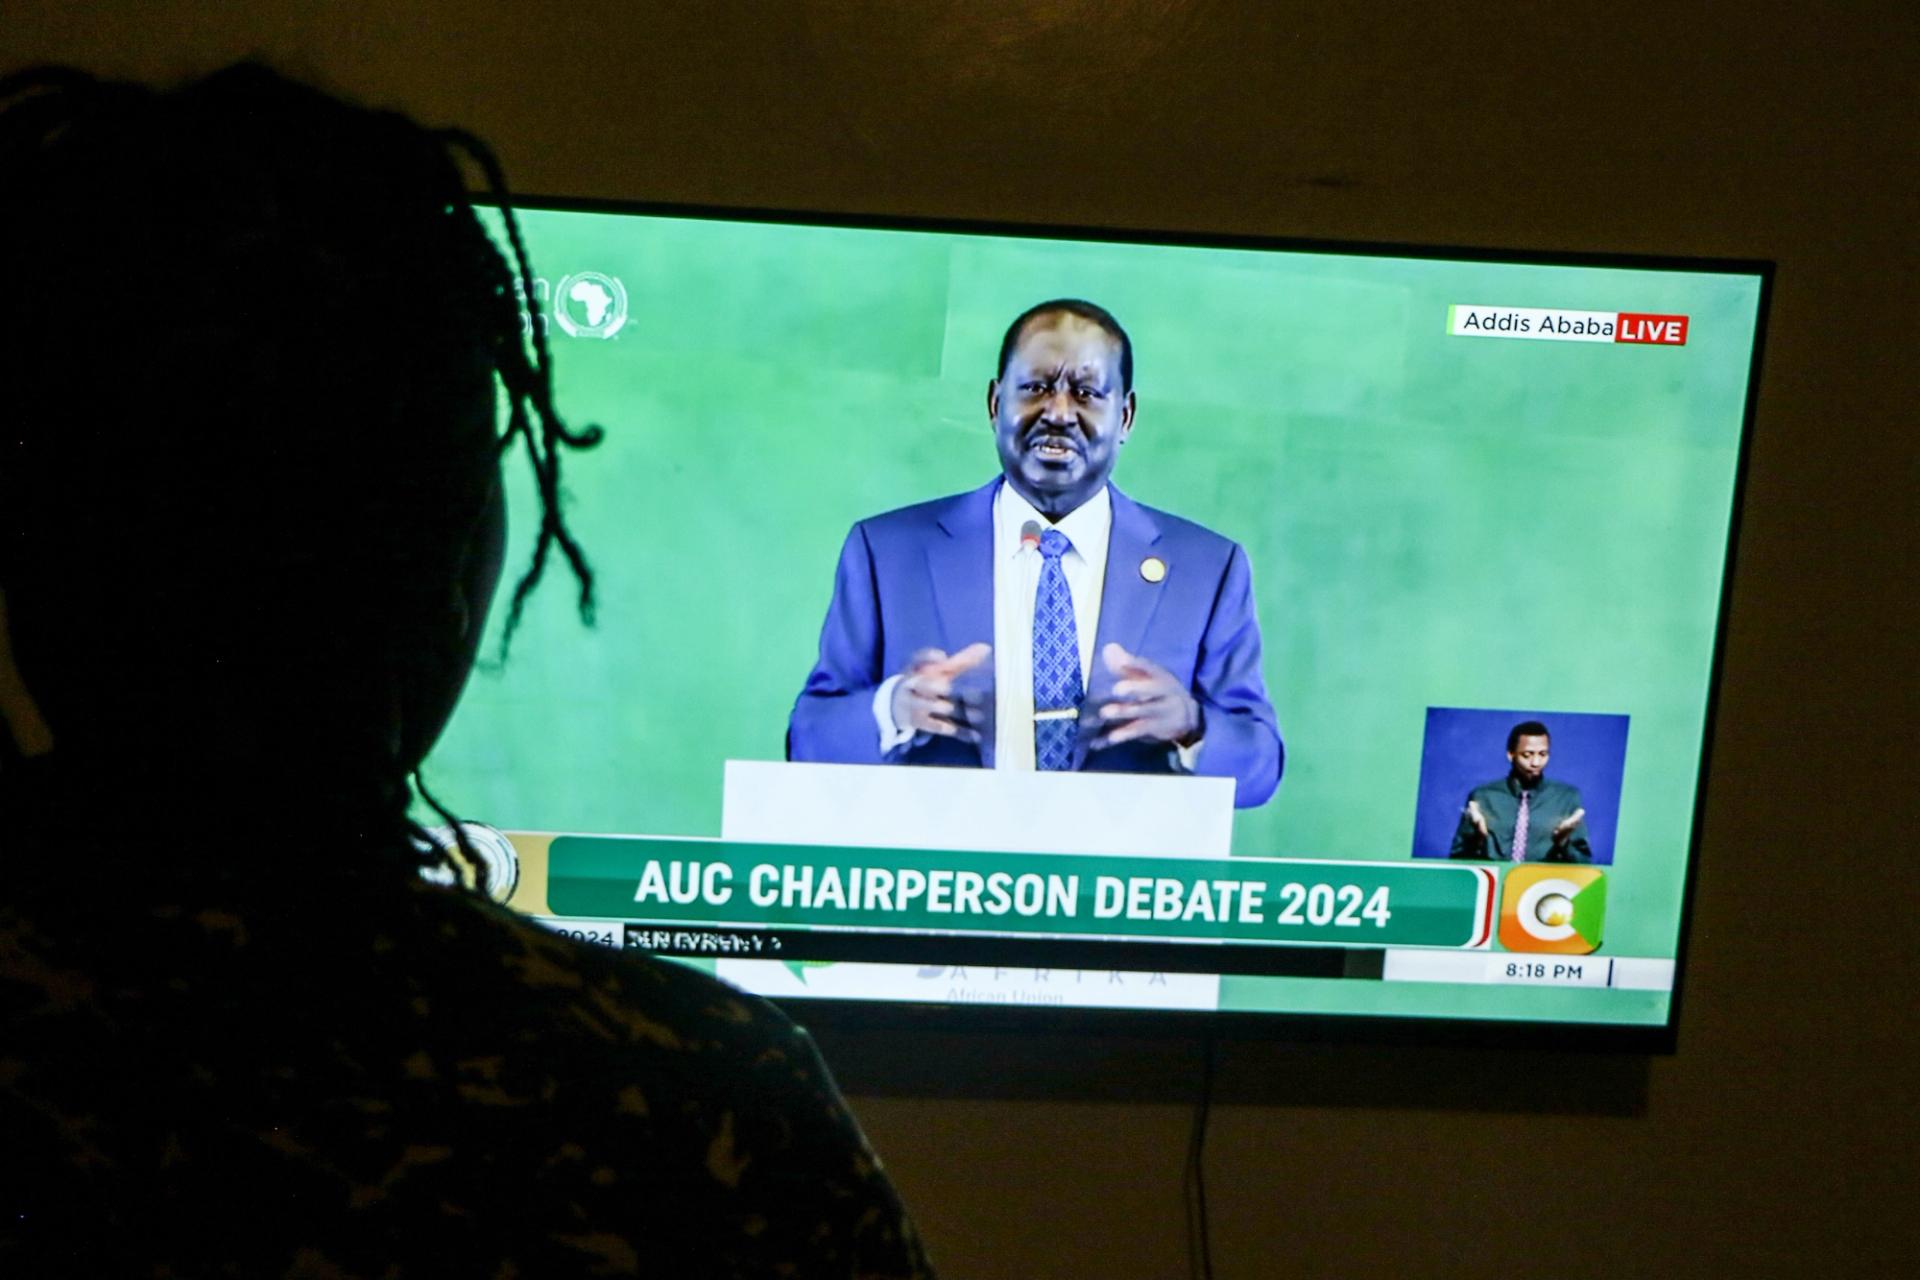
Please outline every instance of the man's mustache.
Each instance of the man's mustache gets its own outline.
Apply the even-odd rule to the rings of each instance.
[[[1023,438],[1023,447],[1032,448],[1051,443],[1071,448],[1076,451],[1083,451],[1085,444],[1085,436],[1078,432],[1061,430],[1058,426],[1037,427],[1028,429]]]

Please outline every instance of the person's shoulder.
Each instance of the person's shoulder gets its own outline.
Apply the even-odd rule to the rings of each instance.
[[[436,932],[445,939],[454,931],[471,931],[470,945],[493,959],[507,985],[531,995],[548,993],[623,1027],[627,1035],[665,1049],[685,1049],[724,1059],[742,1049],[784,1045],[802,1034],[789,1017],[767,1001],[748,994],[692,966],[630,950],[578,941],[510,910],[461,891],[423,884],[413,887],[439,925]],[[587,1019],[581,1025],[600,1038]]]
[[[438,904],[478,926],[523,987],[560,989],[568,1017],[558,1025],[566,1044],[540,1039],[542,1057],[566,1062],[568,1077],[618,1099],[609,1125],[634,1116],[646,1118],[655,1146],[641,1155],[657,1170],[673,1170],[685,1199],[681,1225],[717,1221],[727,1225],[706,1243],[718,1274],[776,1274],[783,1263],[796,1275],[918,1277],[932,1275],[913,1226],[808,1033],[771,1003],[676,961],[577,942],[469,895],[457,905]]]
[[[1508,790],[1506,778],[1495,778],[1483,782],[1473,787],[1470,792],[1470,798],[1476,800],[1497,794],[1504,796],[1511,795]]]
[[[1565,799],[1574,804],[1579,804],[1581,793],[1576,785],[1550,778],[1542,778],[1540,785],[1543,800],[1550,796],[1557,800]]]
[[[906,532],[917,532],[969,513],[990,515],[993,492],[998,482],[998,478],[979,488],[928,500],[897,508],[862,519],[856,526],[870,537],[886,537]]]
[[[1152,525],[1163,538],[1192,552],[1200,552],[1223,561],[1240,548],[1237,542],[1199,523],[1168,511],[1140,503],[1114,487],[1112,491],[1116,520],[1127,518],[1124,512],[1131,507],[1131,515]]]

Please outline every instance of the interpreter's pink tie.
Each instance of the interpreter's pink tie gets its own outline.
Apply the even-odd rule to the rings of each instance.
[[[1529,801],[1530,792],[1523,789],[1521,795],[1514,831],[1511,853],[1512,860],[1517,862],[1525,860],[1529,835],[1530,822]]]

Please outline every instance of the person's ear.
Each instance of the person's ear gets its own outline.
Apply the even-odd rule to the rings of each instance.
[[[1000,392],[1000,380],[996,378],[989,381],[987,393],[987,405],[990,423],[997,423]]]
[[[450,607],[453,638],[470,651],[476,649],[490,612],[504,567],[507,531],[507,517],[504,491],[496,475],[490,482],[483,506],[460,546],[451,583]]]
[[[456,581],[452,587],[449,608],[451,623],[450,634],[456,643],[465,645],[472,629],[473,610],[461,583]]]
[[[5,593],[0,588],[0,718],[20,755],[26,757],[45,755],[52,750],[54,743],[52,731],[27,687],[14,660]]]
[[[1137,405],[1135,392],[1130,388],[1125,397],[1123,405],[1122,420],[1119,432],[1119,440],[1123,445],[1129,436],[1133,426]]]

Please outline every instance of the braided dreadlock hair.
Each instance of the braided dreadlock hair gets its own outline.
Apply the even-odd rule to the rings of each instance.
[[[444,862],[408,819],[407,777],[437,734],[472,661],[480,620],[448,604],[496,539],[476,609],[483,609],[497,562],[500,457],[518,443],[530,463],[542,505],[530,561],[511,592],[501,656],[556,547],[574,574],[582,619],[592,621],[593,574],[562,513],[562,457],[600,441],[599,427],[569,430],[553,405],[551,365],[521,235],[493,154],[473,136],[350,104],[247,63],[164,92],[55,68],[0,78],[0,574],[19,664],[53,727],[62,768],[127,796],[124,808],[191,805],[180,793],[218,779],[216,810],[239,821],[287,821],[261,794],[293,790],[328,811],[329,833]],[[476,165],[501,213],[514,264],[510,268],[475,214],[460,161]],[[461,831],[422,786],[422,798]]]

